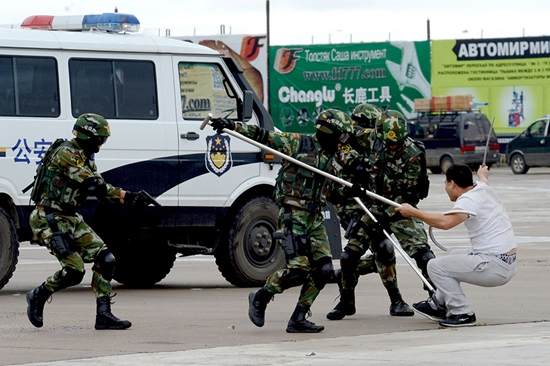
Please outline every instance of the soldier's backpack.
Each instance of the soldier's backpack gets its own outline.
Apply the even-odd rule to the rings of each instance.
[[[32,188],[30,199],[36,203],[40,200],[40,196],[44,188],[46,181],[45,176],[46,170],[53,156],[53,152],[55,152],[66,140],[62,138],[57,138],[48,149],[42,158],[40,163],[37,167],[33,182],[21,192],[25,193]]]

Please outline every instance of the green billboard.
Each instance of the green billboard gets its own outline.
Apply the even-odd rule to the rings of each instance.
[[[310,133],[314,132],[314,119],[324,108],[335,108],[350,113],[357,104],[370,103],[383,108],[395,109],[410,117],[414,115],[414,98],[427,98],[431,97],[430,76],[430,41],[422,42],[397,42],[309,45],[273,46],[269,47],[270,82],[269,89],[270,111],[276,126],[283,131],[289,132]]]

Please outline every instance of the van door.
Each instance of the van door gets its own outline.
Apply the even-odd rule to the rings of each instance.
[[[222,117],[237,121],[237,98],[242,98],[241,92],[234,89],[232,85],[236,85],[232,77],[219,58],[195,57],[191,60],[183,56],[173,56],[173,68],[175,85],[176,115],[178,129],[180,170],[179,207],[193,207],[192,213],[179,215],[179,225],[192,224],[193,220],[199,220],[206,225],[215,225],[217,209],[231,205],[236,189],[249,179],[259,176],[260,172],[258,157],[259,149],[238,139],[233,138],[225,134],[219,135],[209,126],[200,131],[200,125],[210,112],[214,118]],[[248,123],[257,124],[257,120],[254,116]]]

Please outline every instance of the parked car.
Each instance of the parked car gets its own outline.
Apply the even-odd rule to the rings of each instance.
[[[508,143],[506,151],[506,160],[508,165],[510,165],[512,172],[516,174],[525,174],[532,167],[550,167],[550,138],[548,135],[548,127],[550,116],[549,114],[539,118],[526,128],[521,134],[517,136]]]
[[[491,130],[491,123],[485,114],[472,112],[458,112],[436,113],[421,113],[415,118],[408,120],[409,136],[424,143],[426,150],[427,167],[435,174],[445,172],[453,163],[463,163],[469,165],[474,171],[480,166],[485,158],[486,165],[490,167],[499,160],[499,144],[495,132]],[[489,150],[486,153],[487,141],[490,130]]]

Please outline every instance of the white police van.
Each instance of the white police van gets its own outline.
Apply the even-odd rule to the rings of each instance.
[[[163,207],[150,206],[137,211],[123,205],[102,204],[90,198],[80,211],[86,220],[107,243],[117,258],[116,280],[126,285],[149,286],[163,279],[172,268],[176,255],[214,254],[220,272],[230,283],[240,286],[259,285],[269,275],[284,265],[284,256],[270,236],[277,226],[278,210],[272,199],[273,182],[280,166],[273,157],[240,140],[217,134],[210,128],[201,131],[199,127],[208,113],[260,125],[273,130],[272,119],[252,90],[236,61],[208,48],[177,40],[130,32],[139,29],[139,23],[134,16],[116,13],[79,17],[36,16],[27,18],[20,29],[0,29],[0,247],[0,289],[7,283],[16,267],[19,242],[32,240],[28,217],[33,208],[28,193],[21,192],[33,179],[37,165],[50,144],[58,137],[72,138],[72,126],[79,115],[90,111],[104,116],[110,123],[112,135],[96,157],[100,172],[106,181],[129,191],[147,190]],[[338,224],[332,209],[327,212],[336,255],[341,249]]]

